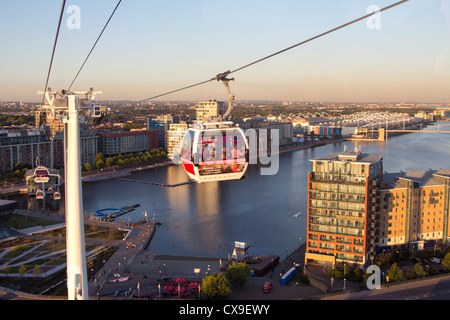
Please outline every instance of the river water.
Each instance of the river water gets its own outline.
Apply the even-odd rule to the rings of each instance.
[[[310,159],[318,158],[330,152],[341,152],[346,145],[350,150],[359,145],[364,153],[382,153],[384,157],[384,171],[391,172],[436,169],[450,169],[450,133],[414,133],[389,138],[387,142],[338,142],[319,147],[280,154],[278,174],[270,176],[262,176],[258,165],[250,165],[244,180],[227,182],[213,182],[202,184],[189,184],[173,188],[114,180],[83,184],[84,209],[90,212],[106,208],[119,208],[136,204],[141,204],[136,210],[121,217],[127,222],[143,218],[143,212],[147,210],[148,218],[155,216],[155,220],[161,222],[149,246],[159,254],[181,255],[225,258],[232,253],[235,241],[245,242],[251,245],[247,253],[257,255],[275,254],[284,258],[306,240],[307,176],[311,169]],[[134,173],[129,179],[142,180],[170,184],[185,182],[188,178],[181,166],[169,166]],[[292,216],[300,210],[303,214],[296,219]],[[427,127],[427,130],[437,130],[437,125]],[[33,206],[33,200],[27,200],[28,207]],[[441,127],[441,130],[450,130],[450,127]]]

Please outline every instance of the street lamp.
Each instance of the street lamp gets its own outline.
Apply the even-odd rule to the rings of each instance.
[[[346,290],[346,263],[344,263],[344,285],[343,290]]]

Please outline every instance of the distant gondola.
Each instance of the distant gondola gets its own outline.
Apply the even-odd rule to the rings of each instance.
[[[47,167],[38,166],[34,171],[34,179],[35,183],[45,183],[49,182],[50,178],[50,175]]]
[[[36,199],[40,200],[44,198],[44,192],[42,190],[38,189],[36,192]]]

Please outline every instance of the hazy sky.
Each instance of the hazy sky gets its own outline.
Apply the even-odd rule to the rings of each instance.
[[[93,87],[104,92],[98,99],[139,100],[205,80],[229,69],[235,69],[366,14],[369,6],[376,5],[382,8],[398,0],[270,0],[123,0],[95,50],[72,89],[80,91]],[[254,99],[268,99],[290,101],[409,101],[450,103],[450,0],[412,0],[381,14],[380,29],[369,28],[367,22],[363,21],[234,74],[236,81],[230,84],[237,100]],[[0,0],[0,100],[38,101],[42,98],[36,93],[44,88],[62,0]],[[117,0],[68,0],[66,6],[77,5],[80,9],[80,29],[70,29],[67,25],[74,16],[66,11],[63,21],[49,85],[55,90],[67,89],[117,3]],[[212,82],[205,85],[167,96],[158,100],[185,100],[226,99],[225,89],[221,83]]]

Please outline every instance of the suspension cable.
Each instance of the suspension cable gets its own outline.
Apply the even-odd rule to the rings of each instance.
[[[324,36],[351,25],[375,15],[409,1],[410,0],[403,0],[389,6],[373,12],[364,16],[337,27],[320,34],[308,39],[277,52],[255,61],[234,70],[229,72],[228,74],[234,73],[251,66],[258,63],[275,56],[285,52],[302,45]]]
[[[66,1],[67,0],[63,0],[58,25],[56,34],[53,47],[50,63],[46,81],[44,90],[44,94],[42,103],[44,103],[45,97],[45,92],[47,91],[48,85],[49,80],[53,63],[53,61],[57,44],[60,30],[62,20],[64,12]]]
[[[122,1],[123,0],[119,0],[116,6],[106,23],[101,32],[84,61],[77,73],[75,77],[69,87],[68,90],[69,92],[85,65],[94,49],[99,41],[108,25],[115,13],[119,6]]]
[[[280,54],[317,39],[334,32],[339,30],[375,15],[395,7],[399,5],[409,1],[410,0],[403,0],[398,2],[381,9],[379,11],[375,11],[359,18],[344,24],[340,26],[329,30],[313,37],[296,44],[272,54],[265,57],[257,60],[238,68],[231,71],[227,71],[219,74],[211,79],[178,89],[174,90],[151,97],[140,101],[140,103],[150,100],[173,93],[197,86],[216,80],[221,80],[225,76],[239,71],[261,62],[268,59]]]

